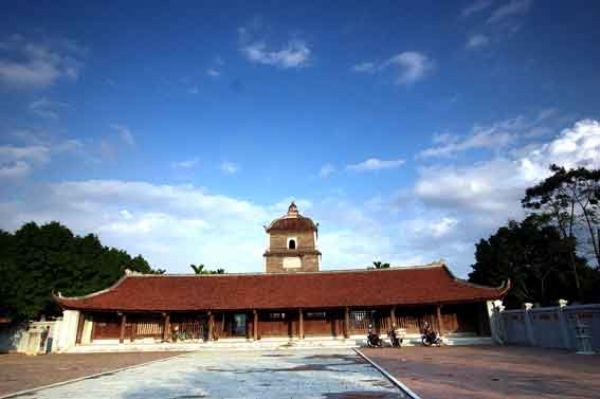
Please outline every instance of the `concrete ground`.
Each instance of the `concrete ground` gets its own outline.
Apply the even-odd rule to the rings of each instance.
[[[365,362],[350,349],[282,350],[264,351],[206,351],[192,352],[149,364],[38,391],[22,396],[23,398],[54,399],[83,398],[98,399],[115,398],[126,399],[145,398],[175,399],[211,397],[216,398],[325,398],[338,399],[371,398],[402,398],[401,392],[369,364]]]
[[[453,347],[448,346],[439,348],[412,347],[397,349],[364,349],[363,353],[384,368],[411,389],[423,399],[479,398],[483,399],[519,398],[600,398],[600,355],[586,356],[559,350],[508,346],[487,346]]]
[[[86,376],[150,361],[176,356],[181,353],[167,352],[156,353],[146,352],[144,353],[129,353],[123,354],[113,353],[91,354],[55,354],[39,356],[30,356],[19,354],[0,354],[0,396],[19,391]]]

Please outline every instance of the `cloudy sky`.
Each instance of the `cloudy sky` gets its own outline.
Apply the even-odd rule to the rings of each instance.
[[[323,269],[364,267],[376,259],[404,266],[445,259],[457,274],[465,277],[473,260],[474,244],[510,219],[522,217],[519,202],[525,188],[546,177],[548,164],[600,166],[600,3],[591,1],[467,0],[455,2],[398,1],[204,2],[124,2],[2,1],[0,16],[0,228],[12,231],[25,222],[59,220],[80,234],[93,232],[108,244],[145,256],[153,265],[174,272],[189,272],[189,263],[200,263],[234,272],[262,271],[265,242],[264,225],[283,213],[294,198],[302,211],[319,222]]]

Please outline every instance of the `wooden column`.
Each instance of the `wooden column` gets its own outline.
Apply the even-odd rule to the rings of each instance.
[[[121,313],[121,321],[120,332],[119,343],[123,343],[124,342],[126,326],[126,315],[123,313]]]
[[[304,339],[304,325],[303,314],[303,310],[301,307],[299,310],[299,337],[301,340]]]
[[[397,326],[396,313],[396,308],[397,307],[393,306],[390,311],[390,322],[391,326],[389,327]]]
[[[171,326],[170,319],[170,314],[168,313],[163,313],[164,320],[163,329],[163,337],[162,341],[164,342],[168,342],[171,340],[170,337]]]
[[[214,339],[214,335],[213,337],[214,331],[214,315],[210,310],[208,313],[209,320],[208,318],[208,339],[209,341],[213,341]]]
[[[443,318],[442,320],[441,309],[441,305],[438,304],[436,307],[437,320],[438,324],[439,332],[440,335],[443,335],[444,331]]]
[[[253,338],[256,342],[259,338],[259,328],[258,324],[259,322],[258,318],[258,314],[257,310],[253,310]]]
[[[347,307],[345,308],[344,321],[344,336],[346,339],[349,338],[350,334],[349,312],[349,308]]]

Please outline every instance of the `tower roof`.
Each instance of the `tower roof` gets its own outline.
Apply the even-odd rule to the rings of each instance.
[[[315,231],[319,230],[317,226],[310,218],[300,215],[300,214],[296,205],[293,201],[288,208],[287,214],[273,221],[266,229],[267,233],[278,232],[294,232]]]

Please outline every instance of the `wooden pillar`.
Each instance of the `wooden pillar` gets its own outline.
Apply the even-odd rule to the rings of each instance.
[[[394,326],[397,326],[396,313],[396,308],[397,307],[393,306],[390,311],[390,328]]]
[[[130,342],[134,342],[136,337],[137,327],[137,322],[135,318],[130,318],[130,323],[129,321],[130,327]]]
[[[438,327],[440,336],[441,335],[443,335],[444,331],[443,318],[442,320],[441,309],[441,305],[438,304],[436,307],[437,319]]]
[[[304,339],[304,327],[303,310],[301,307],[299,310],[299,337],[301,340]]]
[[[347,307],[345,308],[344,321],[344,336],[346,339],[349,338],[350,334],[349,312],[349,308]]]
[[[253,310],[253,338],[256,342],[259,338],[259,327],[258,323],[259,323],[257,310]]]
[[[162,341],[165,342],[170,342],[171,340],[170,334],[171,330],[170,315],[169,313],[163,313],[164,320],[163,329],[163,337]]]
[[[121,313],[121,323],[120,330],[119,343],[123,343],[124,342],[126,326],[126,315],[123,313]]]
[[[210,310],[208,313],[209,320],[208,318],[208,339],[209,341],[213,341],[214,339],[214,315]]]

